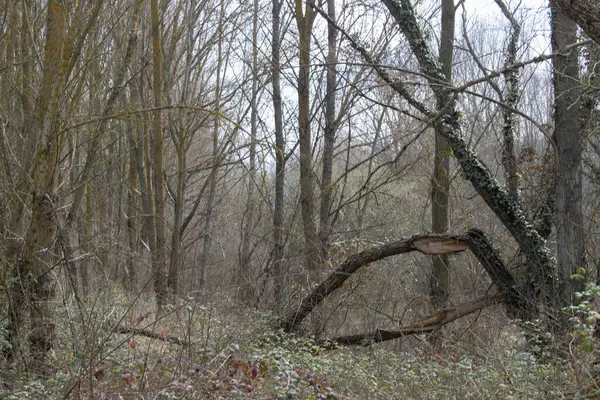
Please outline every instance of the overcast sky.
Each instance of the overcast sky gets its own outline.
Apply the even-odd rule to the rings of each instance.
[[[522,40],[530,49],[534,53],[546,53],[550,51],[550,27],[548,5],[548,0],[504,0],[508,5],[510,10],[513,11],[518,8],[517,15],[518,20],[522,21]],[[470,21],[487,21],[490,25],[490,29],[508,25],[494,0],[465,0],[464,4]],[[456,12],[461,13],[460,9]]]
[[[493,0],[465,0],[465,5],[468,11],[475,11],[479,14],[483,15],[488,14],[496,14],[500,15],[500,10]],[[511,0],[505,0],[511,10],[514,10],[518,5],[520,9],[537,9],[544,8],[548,5],[548,1],[540,0],[521,0],[517,1]]]

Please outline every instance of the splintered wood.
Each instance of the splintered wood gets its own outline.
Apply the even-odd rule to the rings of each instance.
[[[424,254],[431,255],[435,255],[452,254],[466,250],[470,247],[467,242],[462,240],[445,238],[427,237],[425,238],[416,239],[413,243],[414,248]]]

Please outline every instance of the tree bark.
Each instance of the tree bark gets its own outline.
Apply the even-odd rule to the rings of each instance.
[[[140,191],[142,213],[140,238],[147,249],[150,253],[154,252],[155,246],[155,230],[153,218],[154,210],[152,199],[152,191],[150,174],[151,166],[149,151],[149,132],[146,113],[137,116],[140,117],[134,121],[134,127],[132,141],[135,163]],[[142,107],[144,103],[144,79],[140,78],[130,86],[132,102],[134,107]]]
[[[135,156],[135,148],[132,131],[135,127],[132,122],[129,127],[128,141],[129,147],[128,170],[128,177],[127,208],[126,212],[127,216],[127,234],[129,250],[126,259],[126,290],[131,293],[134,293],[136,282],[136,256],[138,253],[138,238],[139,232],[136,212],[138,201],[138,183]]]
[[[593,0],[551,0],[551,5],[554,6],[558,5],[567,16],[581,27],[587,35],[597,43],[600,44],[600,5]]]
[[[252,80],[251,98],[250,102],[251,112],[250,145],[249,143],[249,163],[247,177],[247,194],[245,215],[242,220],[243,224],[240,256],[239,261],[239,268],[237,273],[238,291],[240,299],[247,304],[251,304],[253,295],[251,276],[251,259],[254,248],[252,238],[255,225],[255,213],[256,201],[255,196],[256,174],[256,158],[258,111],[258,67],[258,7],[259,9],[258,0],[254,0],[252,27],[252,54],[251,58]]]
[[[81,273],[82,289],[84,296],[89,295],[90,285],[90,272],[94,264],[93,257],[90,257],[90,253],[92,248],[91,243],[93,239],[93,208],[94,204],[93,197],[92,183],[88,182],[86,185],[86,194],[85,213],[82,225],[82,230],[83,242],[81,247],[84,253],[88,255],[87,258],[81,266]]]
[[[171,237],[171,251],[167,284],[171,303],[177,298],[179,290],[179,281],[181,258],[181,230],[184,199],[184,184],[186,177],[185,171],[186,159],[186,133],[188,119],[184,110],[182,110],[178,122],[179,123],[178,134],[173,133],[173,140],[175,148],[177,152],[177,179],[175,195],[175,201],[173,221],[173,227]],[[186,53],[183,88],[181,98],[181,103],[184,104],[188,101],[188,97],[190,86],[190,78],[192,66],[194,33],[194,12],[196,5],[195,0],[189,0],[186,18],[187,19],[186,46]]]
[[[220,117],[216,115],[214,121],[212,136],[212,164],[213,172],[209,177],[210,180],[208,196],[206,206],[206,217],[203,235],[204,235],[203,248],[200,261],[200,275],[201,273],[200,285],[201,289],[205,289],[207,282],[207,270],[212,244],[212,222],[214,210],[214,200],[216,195],[217,171],[219,163],[218,136],[220,124]],[[221,108],[221,95],[222,85],[221,78],[223,63],[223,28],[225,17],[225,9],[224,0],[220,0],[220,10],[218,32],[216,79],[215,96],[216,112],[219,113]]]
[[[506,86],[504,100],[507,107],[502,107],[503,129],[502,127],[504,141],[502,151],[502,163],[504,167],[505,175],[506,187],[510,197],[517,203],[519,202],[519,186],[517,166],[517,160],[515,152],[515,131],[518,122],[514,113],[511,109],[516,109],[519,97],[519,85],[518,70],[507,68],[516,63],[517,59],[517,48],[521,30],[520,25],[509,10],[505,3],[501,0],[495,0],[502,12],[509,21],[511,25],[511,31],[508,45],[506,50],[507,54],[505,65],[504,80]]]

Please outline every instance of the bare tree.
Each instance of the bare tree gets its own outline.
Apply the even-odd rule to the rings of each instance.
[[[312,151],[310,100],[311,45],[313,26],[316,14],[308,3],[304,5],[301,0],[295,0],[295,16],[299,34],[299,63],[298,86],[298,126],[300,157],[300,199],[305,247],[306,266],[309,271],[315,271],[319,263],[319,248],[317,230],[315,219],[314,178]]]
[[[222,81],[222,70],[224,66],[223,45],[224,37],[225,9],[224,0],[220,0],[220,5],[219,20],[217,30],[217,59],[216,72],[215,95],[215,102],[217,115],[214,118],[212,133],[212,166],[214,172],[210,175],[209,180],[208,197],[206,201],[206,216],[204,229],[203,233],[204,237],[202,253],[200,262],[201,278],[200,286],[204,289],[207,282],[207,270],[210,253],[212,245],[212,234],[214,210],[217,182],[217,169],[220,163],[218,142],[219,136],[219,129],[221,125],[220,117],[219,113],[221,109]]]
[[[327,41],[328,45],[327,56],[326,90],[325,97],[325,123],[322,162],[321,193],[319,238],[321,249],[321,255],[322,262],[328,258],[329,238],[332,228],[331,208],[333,201],[333,191],[332,182],[334,150],[337,126],[336,110],[337,64],[337,31],[332,24],[328,24],[328,30]],[[335,22],[336,20],[336,8],[334,0],[327,0],[327,12],[330,19]]]
[[[506,5],[502,0],[495,0],[504,15],[511,24],[509,40],[506,51],[507,53],[505,65],[506,70],[504,77],[506,87],[504,97],[499,93],[500,97],[506,102],[506,107],[502,107],[503,127],[503,136],[502,161],[505,172],[506,187],[509,194],[515,202],[519,202],[518,188],[519,188],[515,142],[516,137],[515,132],[517,124],[515,113],[512,110],[517,108],[517,104],[519,99],[519,84],[518,71],[508,67],[516,63],[517,59],[517,50],[521,29],[520,25]]]
[[[158,110],[154,111],[152,152],[153,158],[152,180],[154,192],[154,217],[156,249],[153,253],[153,265],[154,283],[157,306],[160,311],[165,304],[167,298],[166,287],[167,280],[166,267],[166,241],[165,218],[164,153],[162,114],[160,109],[162,105],[163,73],[162,63],[163,51],[160,27],[161,26],[159,13],[158,0],[150,0],[152,30],[153,78],[154,107]]]
[[[432,181],[432,232],[437,233],[447,233],[449,224],[449,193],[450,187],[449,154],[447,141],[440,131],[435,133],[435,141],[434,169]],[[452,70],[454,43],[455,8],[454,0],[442,0],[440,45],[439,56],[443,75],[449,83],[452,79]],[[430,294],[433,306],[437,309],[444,308],[447,303],[449,295],[450,266],[448,255],[437,255],[432,258],[433,265],[430,286]],[[443,113],[452,100],[449,93],[437,99],[437,109],[439,113]]]
[[[585,248],[582,206],[582,144],[583,144],[580,109],[579,52],[573,48],[569,53],[553,58],[554,76],[554,135],[556,142],[558,162],[556,170],[557,177],[556,198],[557,257],[558,264],[562,268],[564,289],[563,304],[568,305],[574,301],[574,293],[581,290],[582,281],[570,279],[585,263]],[[557,6],[557,2],[551,2],[552,10],[552,49],[555,51],[577,42],[577,25]]]
[[[281,43],[282,39],[281,24],[281,16],[282,0],[272,0],[271,64],[272,86],[272,96],[274,120],[275,140],[274,153],[275,157],[275,196],[273,210],[273,244],[271,276],[274,276],[273,289],[274,304],[279,304],[281,294],[282,278],[284,271],[284,197],[285,185],[285,138],[283,128],[283,116],[281,92]]]
[[[257,148],[258,114],[258,87],[259,83],[258,70],[258,53],[259,49],[258,36],[258,21],[259,5],[258,0],[254,0],[252,15],[252,41],[251,64],[252,83],[250,104],[251,110],[250,145],[249,146],[249,162],[247,178],[247,190],[246,209],[243,224],[243,228],[239,261],[240,267],[237,275],[241,286],[240,291],[242,302],[252,303],[249,274],[251,258],[255,248],[252,239],[256,221],[256,207],[255,190],[257,174]]]
[[[10,331],[13,344],[12,353],[16,356],[21,350],[23,315],[25,308],[29,310],[32,328],[28,338],[34,370],[39,374],[48,375],[51,371],[47,357],[53,347],[55,330],[51,304],[54,296],[55,286],[53,280],[52,269],[56,259],[53,251],[58,229],[58,185],[60,160],[64,143],[60,137],[59,120],[62,91],[79,57],[85,38],[96,22],[102,0],[88,7],[80,3],[75,11],[77,16],[69,23],[67,5],[60,1],[52,0],[47,5],[46,35],[43,65],[43,76],[30,123],[31,135],[30,139],[34,146],[35,152],[31,158],[23,160],[25,166],[31,165],[31,179],[26,181],[32,190],[31,207],[31,217],[23,246],[13,271],[14,280],[10,292],[9,314],[11,321]],[[15,215],[16,222],[22,218],[23,204]],[[83,16],[88,16],[87,24],[83,24]]]

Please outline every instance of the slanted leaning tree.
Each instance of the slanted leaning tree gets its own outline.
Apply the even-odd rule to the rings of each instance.
[[[445,235],[436,237],[417,237],[383,246],[359,253],[351,257],[302,300],[299,307],[285,317],[281,326],[287,330],[294,330],[308,314],[362,265],[396,254],[417,250],[431,255],[450,254],[458,250],[450,248],[446,251],[439,243],[425,251],[414,243],[422,241],[441,241],[451,247],[452,241],[465,243],[475,254],[503,295],[504,301],[512,315],[527,319],[537,318],[542,310],[552,313],[560,306],[566,277],[559,277],[546,241],[524,214],[519,204],[498,182],[465,140],[455,100],[463,89],[501,74],[497,72],[457,87],[448,83],[442,67],[435,58],[418,24],[414,8],[409,0],[382,0],[405,36],[431,91],[438,103],[446,104],[444,108],[435,112],[412,96],[402,81],[391,77],[354,38],[338,27],[352,44],[388,85],[405,98],[408,103],[424,115],[440,135],[445,138],[465,177],[510,233],[518,245],[528,264],[527,281],[518,282],[506,268],[483,234],[477,230],[468,232],[462,239]],[[452,314],[444,309],[438,316],[421,323],[421,328],[427,326],[429,330],[436,328]],[[574,45],[556,51],[550,56],[536,58],[529,62],[536,62],[551,58],[573,49]],[[336,24],[319,8],[313,5],[317,11],[327,19],[330,24]],[[414,326],[405,331],[414,332]],[[513,70],[517,65],[508,67]],[[473,309],[472,305],[465,309]]]
[[[451,105],[445,108],[445,112],[435,116],[433,123],[438,133],[445,137],[463,173],[481,197],[500,220],[514,238],[528,262],[531,270],[532,281],[527,283],[527,296],[534,305],[541,295],[543,302],[549,306],[553,304],[557,293],[558,282],[548,246],[522,211],[520,206],[499,184],[474,151],[470,149],[463,134],[458,111],[455,106]],[[420,71],[424,74],[435,97],[439,101],[457,96],[456,89],[450,85],[438,85],[445,79],[440,65],[436,61],[418,24],[414,8],[409,0],[382,0],[406,38],[413,53],[418,62]],[[531,318],[536,314],[535,307],[531,307],[527,312]],[[432,112],[427,113],[432,116]]]

